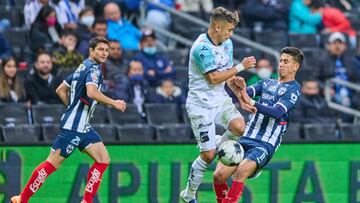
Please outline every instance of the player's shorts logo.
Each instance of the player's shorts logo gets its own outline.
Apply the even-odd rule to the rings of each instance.
[[[209,140],[208,131],[204,132],[200,132],[200,142],[202,143],[210,141]]]
[[[203,127],[208,127],[212,125],[212,122],[208,122],[210,123],[201,123],[198,125],[198,129],[205,128]]]
[[[66,152],[67,154],[71,154],[73,151],[75,147],[73,146],[75,145],[69,144],[66,148]]]

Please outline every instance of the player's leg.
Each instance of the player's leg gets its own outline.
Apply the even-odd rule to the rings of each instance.
[[[217,114],[216,117],[216,123],[223,126],[226,130],[224,134],[222,136],[218,137],[217,136],[216,144],[217,148],[222,143],[228,140],[236,140],[241,136],[242,136],[245,130],[246,125],[243,117],[232,102],[232,101],[229,97],[229,99],[225,101],[220,110]]]
[[[252,160],[246,159],[244,159],[239,165],[237,168],[235,173],[233,177],[232,185],[229,191],[226,196],[222,201],[222,203],[237,203],[242,194],[244,185],[246,179],[255,173],[258,167],[256,162]]]
[[[88,154],[95,162],[89,170],[88,173],[87,181],[84,195],[83,200],[84,203],[92,203],[93,199],[97,192],[99,188],[101,181],[102,177],[110,162],[110,158],[108,152],[102,141],[100,137],[92,128],[89,133],[87,133],[85,141],[82,143],[80,143],[79,149]]]
[[[189,176],[186,188],[185,190],[181,192],[180,197],[183,201],[188,202],[196,202],[195,197],[196,192],[199,186],[202,182],[203,177],[209,165],[214,159],[216,154],[215,135],[215,125],[214,120],[216,112],[216,108],[209,109],[198,107],[194,108],[187,106],[187,109],[193,131],[199,147],[200,149],[200,154],[192,164],[190,170]]]
[[[68,154],[66,152],[67,145],[68,147],[69,140],[58,136],[52,145],[52,149],[47,159],[35,168],[26,185],[23,190],[19,196],[15,196],[11,198],[11,203],[27,203],[31,197],[36,192],[37,192],[45,181],[45,179],[57,169],[65,159],[66,157],[70,155],[72,151]]]
[[[216,169],[213,175],[213,181],[214,189],[216,194],[216,198],[218,203],[221,203],[222,201],[226,196],[226,193],[227,195],[229,189],[227,184],[226,182],[229,177],[236,171],[237,167],[235,166],[229,167],[231,166],[226,166],[220,162],[218,162]]]

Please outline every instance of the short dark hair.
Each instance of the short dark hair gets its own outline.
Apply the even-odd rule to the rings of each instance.
[[[40,51],[42,52],[38,52],[36,56],[36,60],[34,61],[38,61],[39,57],[42,55],[48,55],[51,59],[51,54],[50,53],[45,51]]]
[[[324,7],[325,4],[324,3],[322,0],[312,0],[311,4],[308,6],[311,8],[320,9],[318,8]]]
[[[298,48],[294,47],[284,47],[286,48],[282,48],[280,54],[288,54],[292,56],[295,60],[295,61],[299,63],[300,66],[300,68],[302,64],[304,59],[304,55],[302,51]]]
[[[78,40],[79,38],[77,34],[76,35],[75,31],[67,29],[61,34],[63,35],[60,35],[64,37],[72,35],[73,36]]]
[[[97,24],[107,24],[107,22],[104,18],[100,17],[98,18],[96,18],[92,26],[93,29]]]
[[[237,12],[233,12],[223,7],[218,7],[214,9],[211,16],[210,17],[210,22],[216,21],[219,20],[224,20],[235,25],[236,27],[237,23],[238,25],[239,19]]]
[[[78,16],[79,18],[83,16],[86,12],[90,12],[94,13],[94,11],[92,7],[88,6],[87,6],[79,12]]]
[[[98,36],[96,36],[92,38],[89,43],[89,47],[93,49],[95,49],[96,46],[100,43],[104,43],[108,45],[109,45],[109,41],[104,37]]]

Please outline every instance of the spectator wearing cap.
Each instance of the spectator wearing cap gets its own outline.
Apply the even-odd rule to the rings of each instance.
[[[118,5],[118,4],[112,2],[105,4],[104,11],[104,16],[107,21],[107,26],[108,24],[107,30],[108,38],[111,39],[118,40],[122,46],[123,50],[138,50],[139,48],[139,42],[141,37],[141,33],[140,30],[133,25],[124,18],[122,18],[120,9]]]
[[[138,54],[134,56],[134,60],[140,61],[144,68],[145,73],[145,77],[151,86],[155,87],[160,84],[159,82],[164,79],[175,79],[175,72],[170,63],[170,62],[164,55],[157,52],[156,42],[156,38],[155,33],[151,30],[145,30],[142,35],[140,45],[141,50]]]
[[[60,42],[60,46],[54,50],[53,55],[53,63],[56,67],[57,68],[74,69],[83,61],[83,57],[81,53],[80,53],[75,50],[77,43],[78,39],[76,34],[73,31],[69,30],[62,35]]]
[[[122,55],[123,51],[121,45],[118,41],[114,40],[109,40],[110,44],[109,45],[109,56],[105,63],[105,71],[106,73],[104,74],[106,79],[113,80],[118,74],[125,75],[127,70],[127,62]]]
[[[95,36],[99,36],[106,37],[107,35],[107,23],[105,19],[101,18],[96,18],[93,24],[91,29],[91,33],[88,35],[82,35],[82,36],[78,45],[77,50],[79,52],[86,58],[88,57],[89,42],[91,38]],[[78,34],[80,32],[79,30]]]
[[[320,13],[322,16],[322,21],[325,28],[324,27],[323,33],[327,34],[329,33],[336,32],[340,32],[345,33],[349,36],[349,40],[352,47],[353,48],[357,47],[356,46],[357,37],[357,33],[352,27],[349,20],[341,10],[337,8],[333,7],[328,7],[323,4],[322,0],[312,0],[311,4],[310,5],[311,8],[313,13]]]
[[[344,81],[351,82],[359,82],[357,75],[356,69],[353,63],[354,59],[354,54],[347,49],[346,39],[344,34],[337,32],[330,34],[327,45],[326,46],[327,52],[323,58],[322,56],[319,63],[319,67],[317,75],[319,80],[324,83],[327,79],[334,78],[340,79]],[[335,102],[345,106],[355,108],[355,96],[351,89],[341,85],[335,84],[332,89],[332,98]],[[343,115],[342,117],[344,121],[349,121],[352,119]]]
[[[138,111],[142,117],[145,117],[144,107],[143,109],[144,104],[152,102],[152,97],[149,86],[147,82],[144,78],[144,70],[141,62],[133,60],[129,64],[128,70],[126,75],[117,75],[114,80],[115,85],[115,89],[112,93],[112,98],[117,99],[122,99],[128,103],[132,103],[136,105]]]

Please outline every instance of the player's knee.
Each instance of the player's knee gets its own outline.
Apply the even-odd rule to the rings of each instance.
[[[239,167],[237,171],[234,174],[234,178],[235,180],[243,182],[244,181],[250,176],[253,174],[245,168],[241,167]]]
[[[207,163],[207,164],[211,164],[215,157],[216,153],[216,151],[214,150],[210,150],[212,151],[201,152],[201,159]]]
[[[231,130],[234,135],[239,136],[243,135],[243,134],[245,130],[245,124],[243,120],[239,121],[241,120],[239,120],[236,125],[233,125]]]
[[[61,164],[64,160],[65,158],[60,155],[60,149],[59,149],[55,151],[52,151],[46,160],[48,162],[52,164],[55,168],[59,168]]]
[[[226,175],[224,174],[226,173],[222,173],[221,170],[216,170],[213,174],[213,179],[214,183],[221,184],[221,183],[225,183],[227,179]]]

